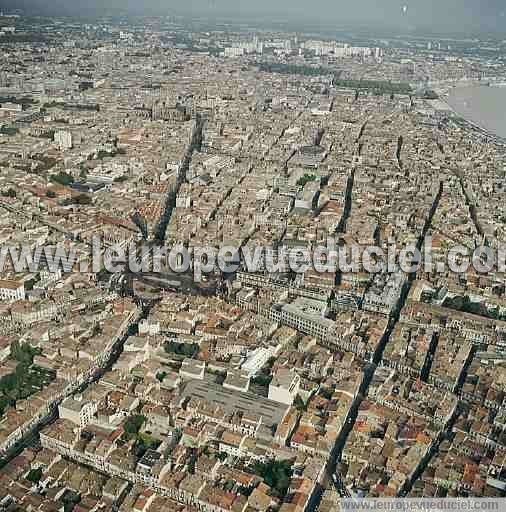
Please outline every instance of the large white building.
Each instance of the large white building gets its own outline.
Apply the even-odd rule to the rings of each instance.
[[[97,404],[93,402],[83,400],[81,396],[74,398],[67,398],[58,408],[60,418],[66,419],[83,428],[89,424],[92,420],[94,415],[97,411]]]
[[[255,376],[267,363],[274,354],[272,348],[259,347],[249,354],[241,369],[245,372],[251,377]]]
[[[160,332],[160,322],[158,321],[150,320],[146,319],[142,319],[139,324],[139,335],[144,336],[142,335],[157,336]]]
[[[60,130],[55,132],[54,136],[54,140],[61,150],[71,149],[73,144],[72,141],[72,135],[70,131],[62,130]]]
[[[278,321],[302,332],[316,337],[323,340],[334,334],[335,330],[335,321],[325,317],[328,307],[325,301],[299,297],[291,303],[283,305],[276,305],[270,309],[270,318],[275,321]]]
[[[190,380],[204,380],[204,376],[205,372],[206,364],[205,362],[187,358],[183,362],[179,374],[183,379]]]
[[[283,368],[278,370],[274,376],[269,386],[268,398],[271,400],[289,405],[291,405],[295,399],[300,389],[300,377],[295,371]]]
[[[226,379],[223,383],[224,388],[236,391],[243,392],[247,392],[249,389],[250,379],[250,375],[246,372],[239,370],[228,370]]]
[[[0,280],[0,300],[11,301],[24,300],[25,296],[25,291],[24,284],[21,282],[10,280]]]
[[[232,47],[228,48],[225,48],[224,55],[226,57],[239,57],[244,55],[244,49],[239,47]]]

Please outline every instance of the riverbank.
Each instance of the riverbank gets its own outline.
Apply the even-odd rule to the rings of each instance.
[[[441,99],[446,105],[449,111],[453,112],[456,116],[464,120],[472,129],[477,131],[484,135],[491,137],[497,142],[501,144],[506,144],[506,119],[503,114],[503,107],[506,101],[506,87],[494,86],[472,86],[468,87],[455,87],[448,91]]]

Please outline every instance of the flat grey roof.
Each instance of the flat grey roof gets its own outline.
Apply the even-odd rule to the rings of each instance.
[[[269,426],[276,425],[280,423],[289,407],[288,405],[279,403],[249,392],[241,392],[224,388],[220,385],[205,381],[189,381],[181,392],[183,397],[195,398],[203,400],[221,407],[229,413],[239,411],[248,414],[255,414],[262,417],[263,423]]]

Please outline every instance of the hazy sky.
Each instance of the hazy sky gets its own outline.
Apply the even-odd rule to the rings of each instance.
[[[407,29],[414,27],[432,27],[437,30],[448,30],[454,32],[476,31],[493,29],[506,32],[506,0],[0,0],[0,6],[23,8],[28,11],[35,9],[40,12],[77,14],[86,11],[100,10],[104,8],[125,9],[139,13],[157,11],[161,13],[176,9],[182,13],[198,16],[214,15],[219,16],[272,19],[274,21],[300,21],[321,22],[327,26],[332,23],[339,25],[355,22],[382,27],[396,27]],[[407,14],[403,15],[402,8],[405,4],[408,8]]]

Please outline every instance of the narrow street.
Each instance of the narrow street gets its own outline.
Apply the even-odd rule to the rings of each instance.
[[[186,182],[187,176],[193,153],[200,150],[202,142],[204,120],[198,115],[197,115],[191,141],[189,145],[178,173],[175,186],[169,189],[165,202],[165,207],[154,233],[154,239],[158,242],[163,244],[166,237],[166,231],[171,219],[173,211],[176,206],[176,199],[182,184]]]
[[[330,456],[326,471],[326,480],[336,486],[336,482],[342,482],[341,477],[338,473],[337,468],[341,460],[342,452],[346,444],[348,437],[354,426],[362,401],[367,397],[369,386],[374,376],[376,370],[382,359],[385,348],[400,318],[400,314],[405,304],[412,286],[416,278],[416,274],[410,274],[398,300],[396,306],[389,319],[388,325],[383,335],[376,351],[374,355],[372,364],[368,364],[365,369],[359,392],[353,401],[343,427],[340,432]],[[434,200],[427,219],[417,242],[417,248],[421,250],[425,238],[431,226],[433,218],[438,206],[443,190],[443,183],[441,183],[440,188]],[[343,484],[338,485],[339,492],[346,494],[348,491],[343,488]],[[438,445],[434,447],[434,451],[431,456],[436,452]],[[317,510],[317,507],[308,509],[309,510]],[[424,467],[428,464],[429,457]]]
[[[48,414],[38,421],[33,427],[26,431],[16,445],[0,458],[0,467],[5,466],[28,446],[38,443],[39,434],[42,429],[56,420],[58,416],[58,407],[65,399],[83,392],[89,387],[100,380],[115,364],[123,352],[125,342],[129,336],[136,332],[140,321],[148,317],[150,311],[156,302],[141,301],[133,297],[137,301],[138,310],[130,322],[125,327],[124,332],[119,333],[117,338],[113,345],[105,350],[97,366],[85,377],[85,382],[68,387],[63,397],[54,401],[50,405]],[[174,207],[177,191],[186,178],[186,174],[194,151],[200,147],[202,136],[202,120],[197,117],[195,130],[182,167],[178,177],[176,190],[169,192],[166,203],[166,208],[158,225],[158,235],[162,237],[160,241],[164,241],[166,228],[169,222]],[[128,279],[126,272],[124,277]]]

